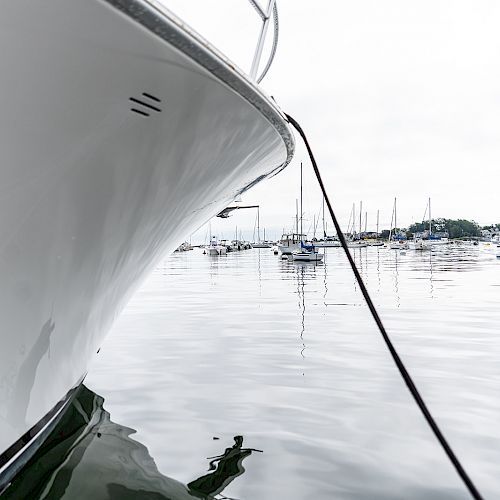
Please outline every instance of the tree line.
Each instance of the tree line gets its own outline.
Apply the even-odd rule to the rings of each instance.
[[[472,238],[481,236],[481,230],[489,230],[493,232],[500,230],[500,223],[482,227],[474,221],[462,219],[455,219],[437,218],[431,220],[433,233],[447,233],[449,238]],[[419,223],[413,223],[407,228],[396,228],[393,233],[405,234],[408,239],[411,239],[415,233],[423,233],[429,229],[429,221],[423,221]],[[389,236],[389,230],[383,230],[380,234],[380,238],[387,239]]]

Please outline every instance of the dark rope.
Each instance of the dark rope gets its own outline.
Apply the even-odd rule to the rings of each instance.
[[[301,136],[307,149],[315,174],[328,207],[330,215],[337,232],[340,241],[372,316],[399,371],[416,403],[440,444],[473,498],[477,500],[482,500],[482,497],[458,459],[442,433],[420,394],[405,366],[390,339],[373,303],[352,256],[348,248],[346,240],[335,215],[324,185],[315,159],[304,132],[298,123],[290,115],[284,114],[287,118]]]

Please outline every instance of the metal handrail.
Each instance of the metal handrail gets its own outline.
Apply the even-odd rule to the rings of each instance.
[[[260,83],[267,73],[274,59],[277,47],[279,30],[278,14],[276,0],[269,0],[267,9],[265,12],[256,0],[249,0],[249,1],[263,21],[250,72],[250,77],[258,83]],[[260,63],[266,35],[271,16],[272,14],[274,25],[273,42],[270,55],[262,73],[257,78],[257,74]]]

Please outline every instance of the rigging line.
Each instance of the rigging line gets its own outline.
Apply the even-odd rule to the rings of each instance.
[[[298,122],[289,115],[284,113],[289,122],[297,131],[303,140],[306,147],[316,176],[320,187],[325,199],[328,209],[342,246],[348,260],[373,318],[398,369],[410,392],[428,424],[471,495],[476,500],[482,500],[482,497],[445,438],[438,425],[426,405],[390,338],[373,303],[349,250],[344,236],[341,230],[328,196],[316,162],[312,151],[305,134]]]

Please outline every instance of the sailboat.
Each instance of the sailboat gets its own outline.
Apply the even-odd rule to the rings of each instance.
[[[375,239],[371,239],[365,240],[368,246],[382,246],[385,244],[379,238],[379,210],[377,210],[377,214],[376,233],[376,237]],[[366,232],[366,217],[365,219],[365,234]]]
[[[436,234],[433,234],[432,229],[431,204],[431,200],[429,196],[427,205],[426,209],[426,213],[428,208],[429,215],[428,222],[429,226],[427,238],[425,240],[423,235],[416,238],[414,236],[414,240],[412,243],[412,249],[417,250],[427,250],[431,249],[431,247],[439,245],[448,244],[448,239]],[[424,216],[425,219],[425,213]]]
[[[347,246],[350,248],[363,248],[367,246],[367,243],[361,239],[361,216],[360,219],[360,228],[359,235],[356,234],[356,222],[355,224],[356,217],[355,208],[355,204],[353,203],[349,221],[348,226],[347,232],[350,236],[347,241]],[[361,212],[361,208],[362,204],[360,202],[360,214]]]
[[[320,247],[339,247],[341,246],[340,242],[336,236],[327,236],[325,221],[325,200],[323,195],[322,214],[323,238],[322,240],[315,242],[315,246]]]
[[[292,258],[294,261],[321,262],[323,259],[323,254],[320,254],[317,249],[313,243],[308,244],[304,241],[306,238],[300,240],[300,248],[292,251]],[[300,232],[301,236],[305,236],[303,234],[303,167],[301,162],[301,174],[300,197]]]
[[[409,244],[406,240],[406,236],[400,232],[396,233],[397,223],[397,207],[396,196],[394,199],[393,210],[391,219],[391,226],[388,243],[388,248],[399,250],[397,249],[405,250],[409,248]],[[394,227],[392,224],[394,220]]]
[[[278,244],[278,249],[282,256],[291,256],[292,252],[296,250],[300,249],[300,244],[303,239],[305,239],[305,235],[299,233],[299,227],[298,204],[298,200],[296,200],[295,230],[295,232],[289,233],[283,232],[282,236]]]
[[[254,248],[271,248],[271,244],[265,240],[265,228],[264,231],[264,240],[260,240],[260,210],[258,206],[257,208],[257,237],[258,241],[252,244],[253,249]]]

